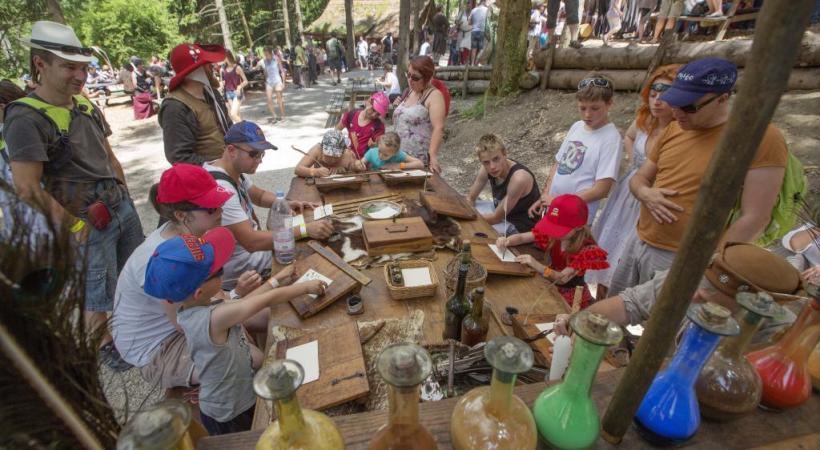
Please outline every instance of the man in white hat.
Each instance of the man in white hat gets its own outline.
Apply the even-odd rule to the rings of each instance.
[[[77,245],[78,253],[86,258],[86,281],[85,318],[90,330],[105,324],[108,312],[112,310],[114,289],[119,271],[131,253],[144,239],[140,221],[126,187],[124,173],[107,140],[111,130],[99,110],[87,99],[80,95],[85,83],[87,67],[92,58],[92,49],[82,46],[71,27],[48,21],[34,23],[30,38],[21,41],[30,48],[30,68],[36,87],[31,94],[8,105],[6,109],[4,136],[10,156],[15,187],[20,197],[42,207],[52,220],[71,233]],[[106,330],[100,351],[103,362],[118,371],[129,367],[120,357]]]

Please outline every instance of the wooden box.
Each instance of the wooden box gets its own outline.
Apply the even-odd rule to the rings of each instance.
[[[295,261],[294,271],[300,275],[312,269],[332,280],[332,283],[328,286],[324,295],[315,299],[308,295],[302,295],[288,301],[302,319],[306,318],[314,315],[350,293],[358,291],[361,287],[360,283],[318,253],[314,253],[305,258]]]
[[[378,256],[386,254],[427,251],[432,249],[433,245],[432,234],[421,217],[411,217],[392,220],[367,221],[363,226],[363,236],[369,256]]]
[[[420,194],[420,200],[427,209],[435,213],[462,219],[472,220],[476,218],[476,213],[473,207],[467,204],[466,200],[462,197],[457,195],[443,195],[435,192],[427,191],[422,191]]]
[[[324,192],[340,189],[356,190],[360,189],[363,183],[369,179],[367,175],[346,174],[336,177],[331,177],[315,178],[315,186],[319,191]]]

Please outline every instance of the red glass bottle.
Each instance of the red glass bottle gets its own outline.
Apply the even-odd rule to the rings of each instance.
[[[784,409],[798,406],[808,400],[811,393],[812,385],[808,367],[808,358],[820,338],[820,305],[816,299],[812,299],[804,308],[793,325],[778,343],[747,355],[749,362],[754,366],[761,378],[763,389],[761,406],[771,409]]]

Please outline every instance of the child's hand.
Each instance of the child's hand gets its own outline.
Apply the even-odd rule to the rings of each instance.
[[[239,297],[244,297],[260,286],[262,283],[261,275],[254,270],[248,270],[241,274],[238,279],[234,290]]]
[[[570,316],[569,314],[560,314],[555,317],[554,325],[553,329],[556,335],[567,336],[571,335],[571,330],[568,324]]]
[[[529,217],[534,218],[539,215],[541,214],[542,209],[544,205],[544,203],[540,198],[529,207],[528,212]]]
[[[561,271],[557,273],[558,277],[557,280],[559,284],[564,284],[570,281],[577,273],[574,269],[570,267],[566,267]]]
[[[320,168],[313,168],[312,172],[314,177],[326,177],[330,175],[331,175],[331,171],[327,168],[323,167],[318,167]]]
[[[293,265],[289,265],[277,273],[273,276],[279,284],[281,286],[290,285],[296,278]]]
[[[539,273],[543,273],[545,268],[542,264],[537,261],[533,256],[528,254],[520,255],[515,257],[516,262],[526,265],[530,267]]]
[[[304,288],[304,294],[311,294],[315,295],[320,296],[324,295],[327,285],[323,281],[319,280],[311,280],[298,284]]]
[[[497,238],[496,245],[498,249],[502,254],[503,255],[506,251],[507,248],[511,246],[511,237],[502,237],[504,236]]]
[[[356,172],[362,172],[366,171],[366,166],[364,162],[360,160],[356,160],[352,165],[352,170]]]

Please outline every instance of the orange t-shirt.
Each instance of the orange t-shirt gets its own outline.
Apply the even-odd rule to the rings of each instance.
[[[681,212],[673,211],[678,218],[677,222],[660,224],[654,219],[648,209],[642,205],[637,230],[638,236],[645,242],[655,247],[676,252],[692,212],[700,187],[701,180],[716,149],[726,124],[706,130],[682,130],[675,120],[666,128],[655,146],[649,150],[647,158],[657,165],[657,172],[653,187],[671,189],[677,191],[678,195],[668,198],[685,209]],[[766,167],[786,167],[788,156],[788,150],[782,134],[775,126],[770,124],[764,135],[750,169]]]

